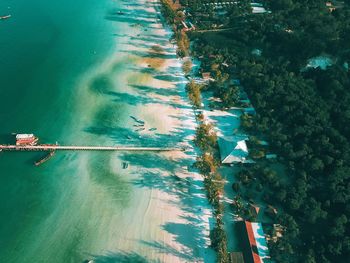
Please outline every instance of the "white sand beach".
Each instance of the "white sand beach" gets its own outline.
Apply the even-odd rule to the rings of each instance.
[[[89,103],[91,113],[101,117],[106,117],[103,123],[108,133],[94,127],[87,130],[92,137],[99,135],[98,140],[102,143],[110,142],[117,144],[150,145],[187,147],[186,152],[149,153],[116,153],[111,157],[109,164],[114,173],[131,189],[127,206],[118,211],[107,203],[103,207],[108,210],[102,218],[109,218],[103,222],[104,227],[100,227],[101,222],[94,222],[102,239],[91,247],[90,251],[82,251],[82,255],[93,258],[98,262],[127,262],[121,259],[136,262],[215,262],[215,253],[210,247],[209,230],[213,221],[211,207],[206,198],[202,176],[191,167],[197,156],[192,142],[196,126],[196,121],[185,91],[186,80],[182,72],[182,61],[176,57],[176,48],[168,41],[173,33],[162,24],[158,1],[137,0],[123,3],[122,12],[112,14],[110,19],[122,24],[125,29],[124,34],[116,34],[117,49],[118,53],[96,70],[95,76],[88,78],[83,86],[82,96]],[[112,102],[116,102],[122,110],[117,117],[114,113],[100,114],[97,109],[106,108]],[[106,199],[110,198],[102,187],[97,184],[89,187],[95,196]],[[91,200],[84,205],[98,206],[101,200]],[[91,88],[91,83],[95,83],[96,79],[104,84]],[[91,89],[90,94],[84,94],[84,85]],[[118,127],[112,128],[114,124],[111,119],[118,119]],[[87,120],[82,120],[82,126],[86,127]],[[126,170],[122,168],[125,163],[129,164]],[[109,224],[109,232],[104,230]]]

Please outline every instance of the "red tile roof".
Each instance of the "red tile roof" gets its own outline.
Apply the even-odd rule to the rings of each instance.
[[[245,221],[245,224],[248,237],[250,245],[250,249],[252,254],[253,262],[256,263],[263,263],[258,253],[256,240],[255,239],[253,230],[251,222],[247,221]]]

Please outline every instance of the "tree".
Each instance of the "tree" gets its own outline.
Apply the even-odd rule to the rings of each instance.
[[[182,67],[185,74],[189,74],[191,72],[192,68],[192,61],[190,60],[186,60],[183,64],[183,65]]]
[[[204,124],[204,123],[199,125],[196,131],[196,135],[195,142],[198,147],[203,151],[208,151],[213,149],[217,144],[217,137],[214,130],[213,126],[210,124]]]
[[[189,98],[194,106],[198,108],[201,106],[201,90],[202,86],[196,83],[192,80],[186,85],[186,89],[188,93]]]
[[[224,85],[215,89],[215,96],[219,97],[222,101],[223,105],[225,108],[229,108],[236,105],[238,103],[239,99],[239,90],[238,88],[234,86],[229,86],[227,87]]]

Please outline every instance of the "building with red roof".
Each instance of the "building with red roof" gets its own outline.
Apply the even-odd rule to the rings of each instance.
[[[247,248],[245,251],[246,252],[244,256],[245,260],[246,263],[264,263],[271,262],[271,259],[268,252],[268,249],[264,233],[262,228],[262,224],[253,222],[245,221],[244,224],[246,234],[246,238]]]

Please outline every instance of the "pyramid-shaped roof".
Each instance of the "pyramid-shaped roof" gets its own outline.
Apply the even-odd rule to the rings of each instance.
[[[218,139],[219,149],[220,149],[221,161],[223,164],[227,164],[241,162],[246,162],[246,158],[248,155],[248,149],[246,143],[246,141],[241,139],[237,140],[233,138],[225,138],[221,137]]]

